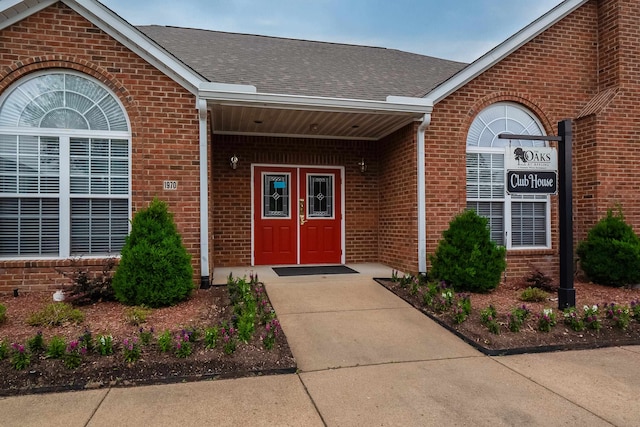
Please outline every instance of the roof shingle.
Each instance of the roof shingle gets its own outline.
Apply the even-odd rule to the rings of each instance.
[[[466,64],[391,49],[290,39],[204,30],[153,25],[136,27],[143,33],[209,81],[220,83],[254,85],[260,93],[268,93],[384,101],[388,95],[398,96],[421,97],[466,66]]]

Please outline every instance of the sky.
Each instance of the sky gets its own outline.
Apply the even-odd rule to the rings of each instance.
[[[389,48],[463,62],[473,61],[563,1],[561,0],[100,0],[104,4],[133,25],[147,25],[152,24],[207,29],[221,31]]]

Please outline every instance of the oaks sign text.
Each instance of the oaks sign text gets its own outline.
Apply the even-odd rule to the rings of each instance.
[[[551,147],[507,147],[506,157],[507,181],[507,192],[511,194],[557,194],[557,170],[558,166],[556,149]]]

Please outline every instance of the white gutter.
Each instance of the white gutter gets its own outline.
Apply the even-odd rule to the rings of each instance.
[[[421,123],[418,128],[417,135],[417,179],[418,227],[418,273],[427,273],[427,264],[426,260],[427,256],[426,239],[426,171],[425,164],[426,160],[425,139],[425,132],[431,121],[431,114],[427,112],[424,116]]]
[[[212,101],[219,105],[242,106],[258,106],[264,108],[274,108],[315,111],[350,112],[389,114],[418,114],[423,115],[432,111],[433,105],[431,99],[390,96],[385,101],[377,101],[354,99],[291,95],[280,94],[258,93],[255,86],[245,85],[233,85],[205,82],[200,84],[198,94],[200,98]]]
[[[208,227],[209,217],[208,194],[208,184],[207,123],[207,100],[197,99],[197,106],[199,117],[199,147],[200,191],[200,228],[201,282],[200,286],[205,289],[210,286],[209,277],[209,231]]]

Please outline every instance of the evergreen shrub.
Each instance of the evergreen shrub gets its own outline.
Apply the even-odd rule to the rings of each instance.
[[[502,274],[506,268],[505,254],[506,250],[491,240],[486,218],[479,216],[474,210],[468,210],[459,215],[451,221],[448,229],[443,232],[443,238],[439,243],[435,253],[430,258],[432,266],[430,275],[435,279],[444,281],[451,286],[458,292],[464,291],[484,293],[496,288],[500,282]]]
[[[606,217],[600,220],[588,233],[587,238],[578,245],[577,252],[582,270],[590,280],[601,285],[618,286],[640,283],[640,240],[631,227],[625,221],[621,211],[614,215],[610,209]]]
[[[173,220],[173,216],[169,213],[167,204],[155,198],[147,208],[139,211],[133,218],[131,232],[127,237],[121,253],[121,259],[112,281],[113,287],[117,301],[130,305],[157,307],[174,305],[186,299],[193,289],[193,269],[191,263],[191,257],[184,246],[180,235]]]

